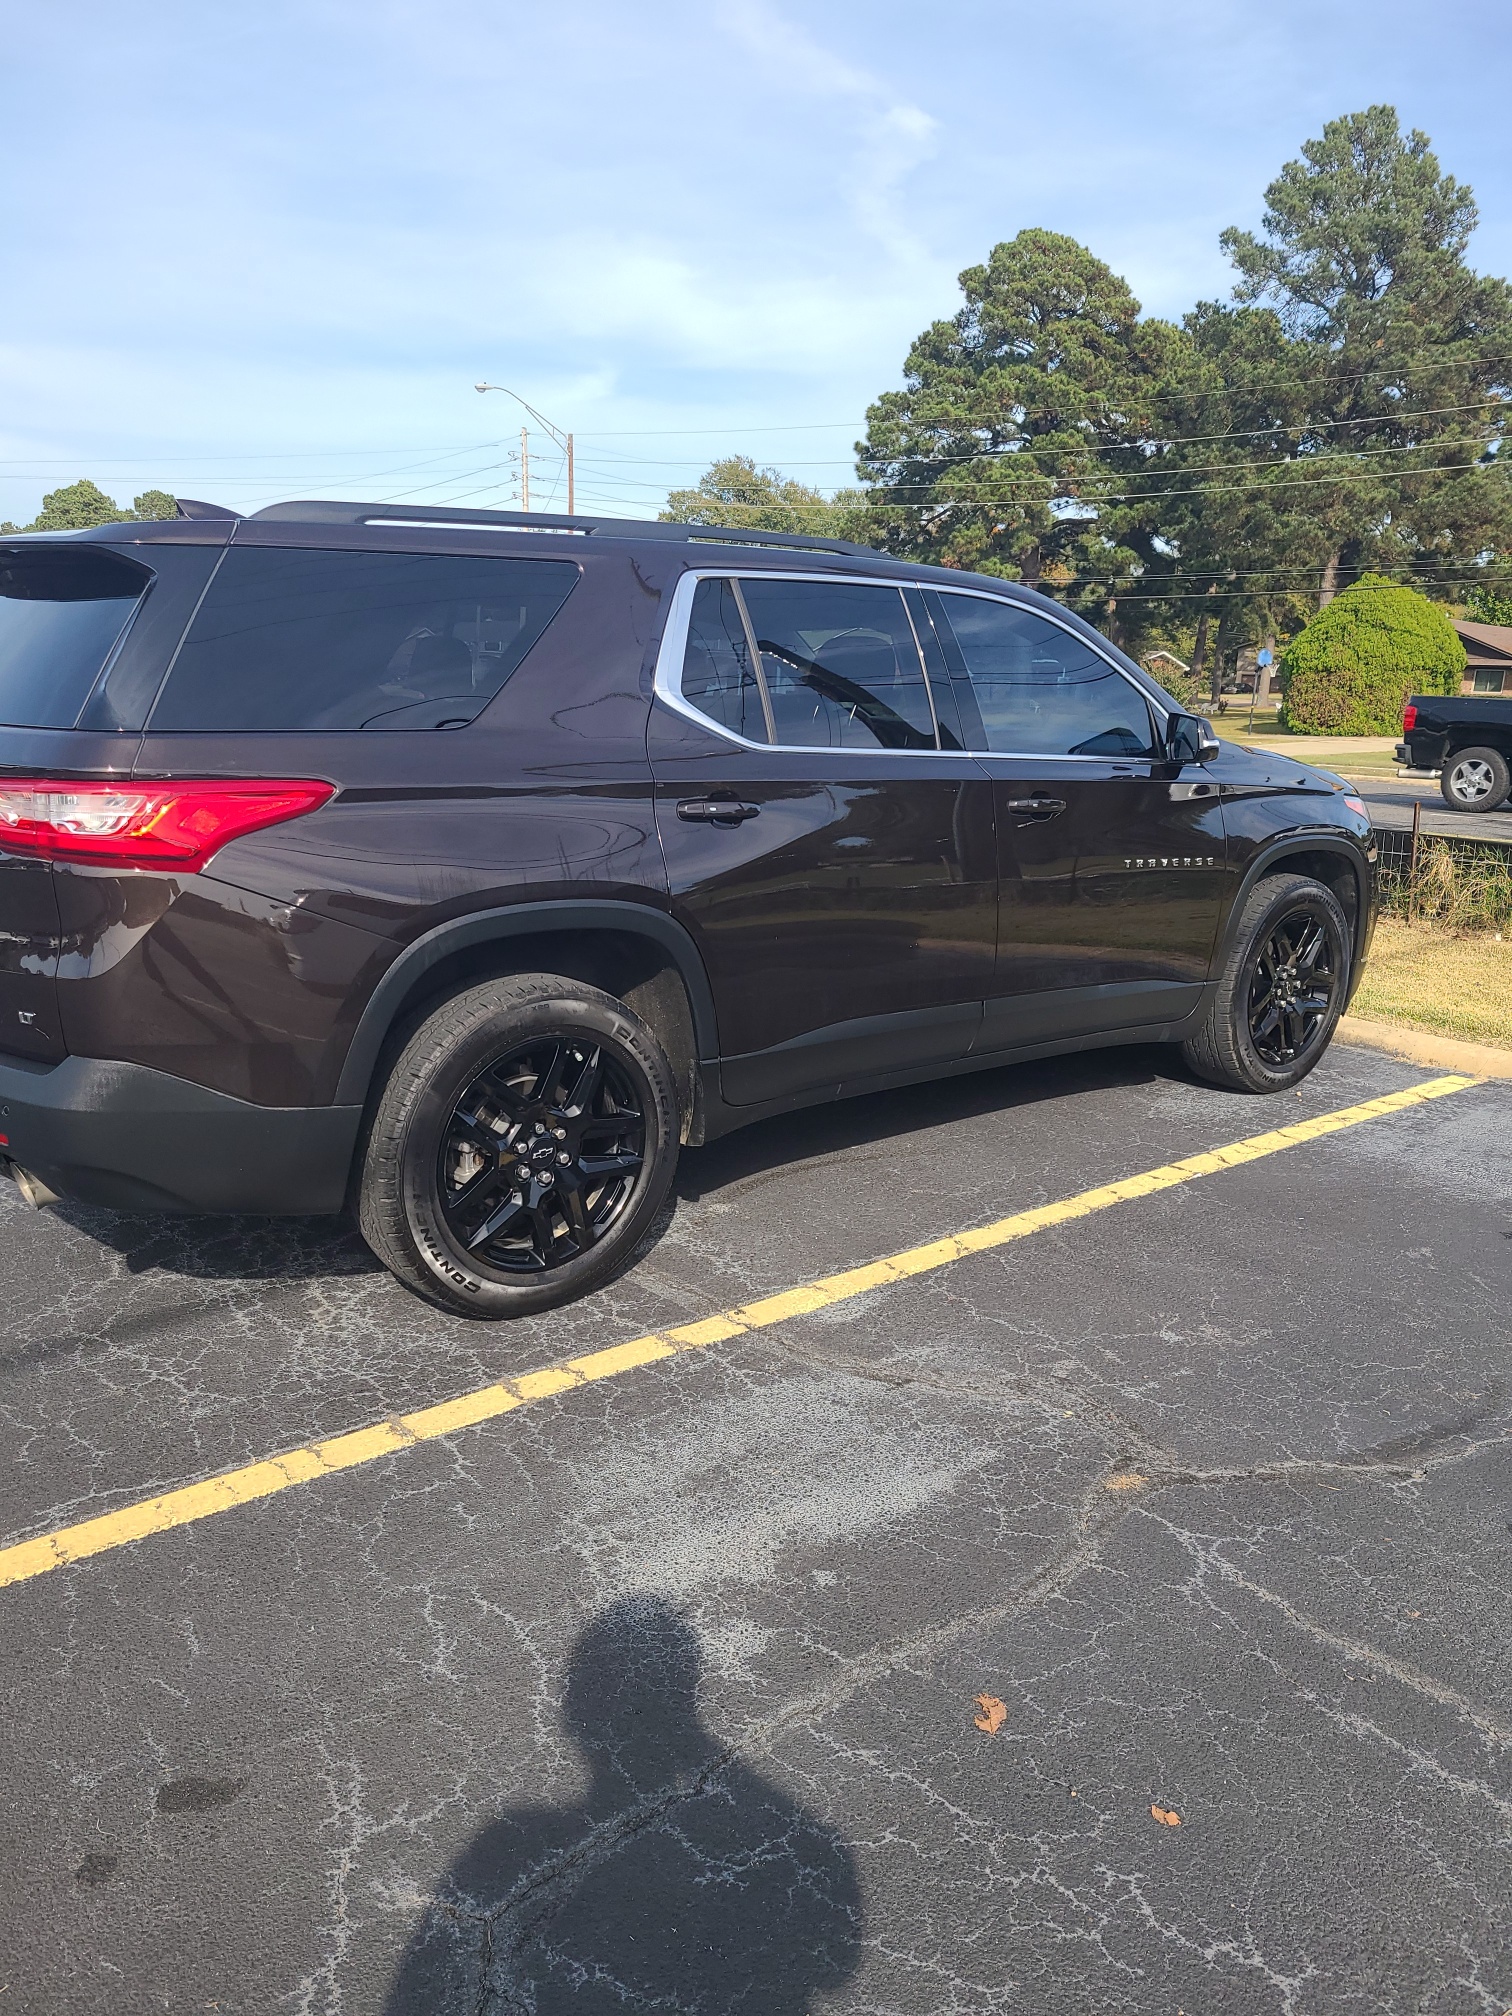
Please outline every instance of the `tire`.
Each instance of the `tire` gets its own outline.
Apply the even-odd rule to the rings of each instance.
[[[1457,751],[1443,762],[1440,778],[1441,795],[1448,806],[1455,811],[1481,813],[1494,811],[1505,802],[1512,788],[1512,771],[1505,756],[1493,747],[1472,747]]]
[[[1331,889],[1309,877],[1283,874],[1260,881],[1245,902],[1203,1026],[1181,1046],[1189,1067],[1209,1082],[1239,1091],[1270,1093],[1288,1089],[1309,1074],[1326,1050],[1348,994],[1353,942],[1342,907]]]
[[[534,973],[491,981],[454,996],[416,1028],[389,1073],[373,1112],[360,1168],[358,1214],[362,1232],[378,1258],[403,1282],[440,1308],[491,1320],[533,1314],[575,1299],[606,1282],[626,1264],[666,1197],[677,1162],[679,1133],[674,1073],[654,1035],[627,1005],[585,983]]]

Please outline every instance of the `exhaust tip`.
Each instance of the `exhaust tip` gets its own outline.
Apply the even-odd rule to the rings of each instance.
[[[10,1166],[10,1172],[25,1202],[34,1210],[40,1210],[61,1201],[60,1196],[38,1177],[13,1162]]]

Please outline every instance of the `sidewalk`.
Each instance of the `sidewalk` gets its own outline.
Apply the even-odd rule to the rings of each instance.
[[[1392,755],[1400,736],[1322,736],[1280,735],[1258,731],[1253,736],[1243,735],[1237,723],[1229,733],[1229,723],[1212,723],[1222,739],[1233,740],[1295,756],[1303,762],[1324,762],[1331,757],[1371,754]]]

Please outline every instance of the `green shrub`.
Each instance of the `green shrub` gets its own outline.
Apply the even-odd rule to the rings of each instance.
[[[1322,609],[1282,653],[1279,667],[1286,727],[1318,734],[1382,735],[1398,731],[1406,695],[1459,692],[1465,663],[1465,651],[1447,616],[1417,591],[1368,574]]]

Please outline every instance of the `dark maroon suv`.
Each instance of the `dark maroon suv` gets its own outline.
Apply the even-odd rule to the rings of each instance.
[[[0,543],[0,1152],[33,1202],[69,1197],[139,1212],[357,1213],[368,1241],[400,1278],[446,1306],[488,1316],[540,1309],[600,1282],[627,1259],[665,1198],[679,1149],[781,1110],[918,1079],[1108,1043],[1180,1042],[1197,1072],[1243,1091],[1290,1087],[1316,1063],[1351,992],[1372,926],[1374,849],[1364,808],[1339,781],[1281,757],[1226,745],[1076,616],[1020,587],[796,536],[479,512],[302,502],[248,517],[185,504],[180,519]]]

